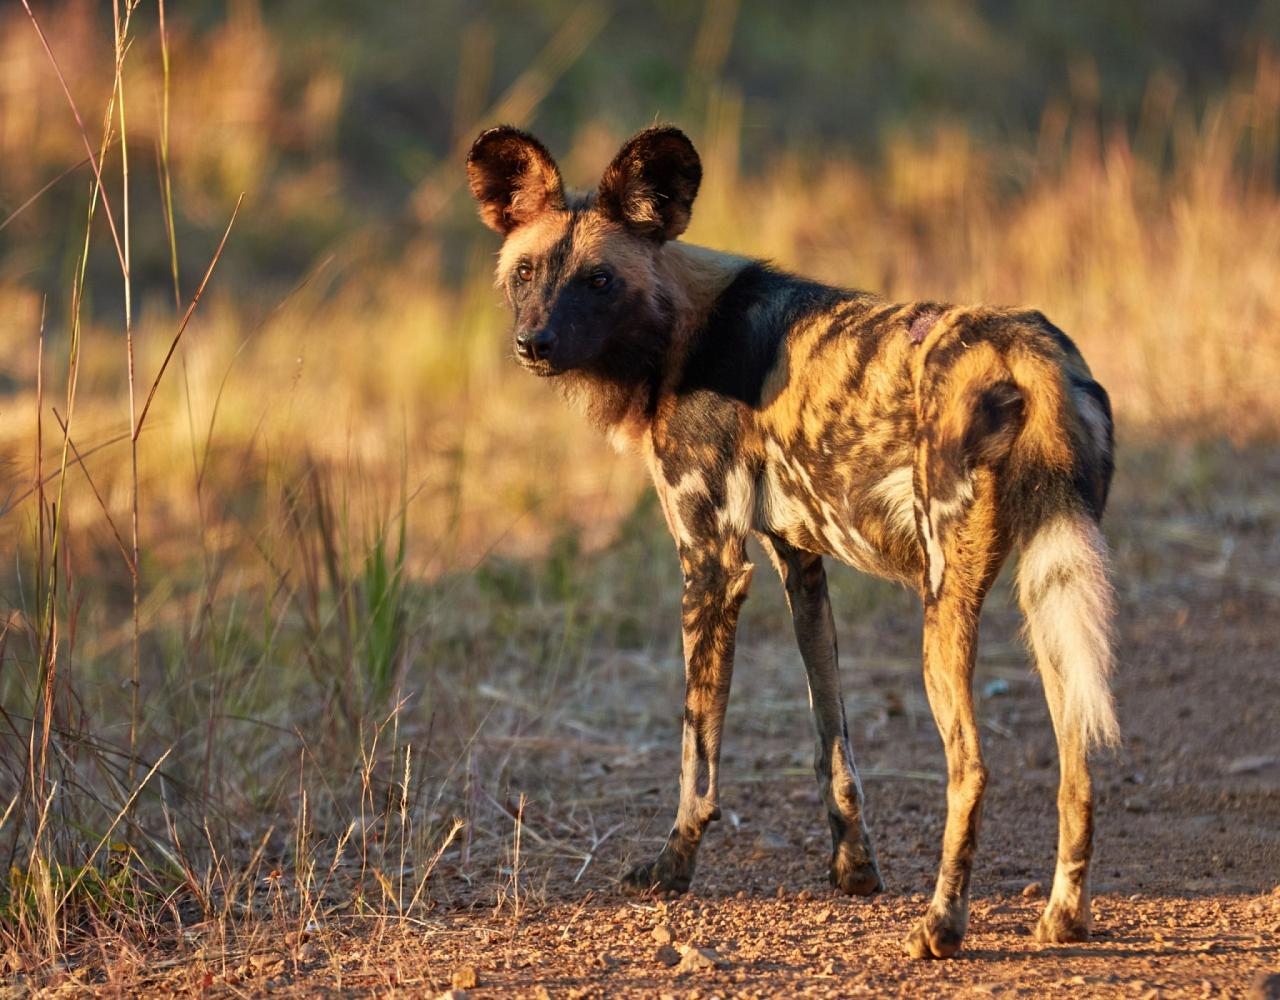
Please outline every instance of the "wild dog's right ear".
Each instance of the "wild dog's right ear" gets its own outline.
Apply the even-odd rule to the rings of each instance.
[[[481,217],[486,225],[503,235],[546,211],[565,208],[561,177],[556,164],[544,146],[532,136],[510,126],[501,126],[484,131],[475,141],[468,156],[467,169],[471,192],[479,204]]]
[[[687,228],[702,176],[700,159],[691,141],[679,129],[668,126],[656,126],[641,131],[624,145],[603,175],[598,194],[598,204],[606,214],[633,230],[659,241],[675,239]]]

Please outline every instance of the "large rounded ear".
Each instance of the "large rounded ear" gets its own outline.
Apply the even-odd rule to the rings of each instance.
[[[565,208],[561,177],[556,164],[544,146],[532,136],[510,126],[501,126],[484,131],[475,141],[468,156],[467,169],[471,192],[479,204],[481,218],[487,226],[504,235],[546,211]]]
[[[605,172],[599,188],[597,204],[604,213],[632,230],[660,241],[674,239],[686,229],[690,220],[692,205],[698,191],[702,174],[700,159],[691,141],[678,129],[668,126],[655,126],[640,132],[625,144]]]

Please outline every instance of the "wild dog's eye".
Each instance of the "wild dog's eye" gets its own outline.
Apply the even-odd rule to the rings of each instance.
[[[599,290],[606,288],[610,284],[612,279],[610,274],[604,271],[596,271],[589,275],[587,280],[589,285],[592,289]]]
[[[520,281],[527,282],[531,280],[533,275],[533,265],[526,261],[521,261],[516,268],[516,273]]]

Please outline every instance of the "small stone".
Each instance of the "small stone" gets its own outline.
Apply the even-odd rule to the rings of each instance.
[[[436,1000],[468,1000],[468,995],[464,990],[453,988],[442,993],[437,996]]]
[[[662,944],[656,951],[654,956],[657,962],[664,966],[669,967],[675,966],[681,962],[681,956],[679,952],[669,944]]]
[[[761,849],[768,851],[781,850],[788,849],[791,845],[784,837],[772,830],[764,830],[757,836],[756,846]]]
[[[775,895],[777,899],[785,899],[787,894],[785,886],[779,885],[776,889]]]
[[[1033,881],[1024,886],[1021,892],[1021,897],[1030,899],[1039,897],[1043,891],[1043,885],[1038,881]]]
[[[451,977],[451,985],[458,990],[475,989],[479,984],[478,975],[476,969],[468,964],[455,969]]]
[[[545,985],[539,984],[533,989],[533,1000],[552,1000],[551,993]]]
[[[681,974],[712,969],[720,962],[719,957],[714,951],[691,945],[682,946],[682,956],[676,971]]]
[[[1249,995],[1250,1000],[1280,1000],[1280,973],[1268,973],[1264,972],[1258,974],[1253,981]]]
[[[1023,754],[1024,761],[1029,768],[1038,769],[1044,769],[1053,765],[1054,761],[1054,757],[1045,749],[1041,747],[1028,747]]]
[[[667,923],[660,923],[653,928],[652,935],[654,941],[661,945],[670,945],[674,940],[674,934],[672,928]]]
[[[1229,763],[1225,770],[1228,775],[1248,774],[1260,771],[1280,762],[1280,757],[1273,755],[1254,755],[1238,758]]]
[[[828,923],[832,916],[832,910],[829,908],[825,908],[816,913],[813,919],[814,923],[821,925]]]
[[[805,902],[811,901],[813,899],[813,895],[812,891],[806,888],[799,891],[796,897],[798,901]]]

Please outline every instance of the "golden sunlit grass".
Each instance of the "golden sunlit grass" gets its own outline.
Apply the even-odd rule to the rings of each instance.
[[[414,201],[420,221],[391,256],[379,232],[347,233],[287,292],[221,286],[215,271],[139,433],[135,480],[129,437],[196,289],[139,298],[119,273],[111,287],[44,287],[15,272],[0,278],[5,494],[0,531],[11,554],[0,665],[0,856],[12,869],[0,899],[0,968],[45,976],[87,939],[137,941],[202,927],[229,949],[269,918],[295,928],[294,948],[338,913],[410,919],[454,890],[431,879],[443,857],[468,879],[494,886],[498,906],[520,899],[519,810],[499,801],[520,739],[555,738],[571,714],[600,738],[619,717],[608,696],[619,654],[652,663],[674,658],[674,573],[636,461],[615,455],[543,385],[511,365],[482,236],[463,250],[439,220],[465,212],[460,165],[427,178]],[[1280,416],[1280,195],[1276,188],[1280,63],[1266,56],[1230,98],[1193,116],[1158,79],[1135,131],[1105,128],[1080,108],[1047,107],[1034,151],[982,147],[960,130],[892,139],[875,167],[843,151],[785,152],[750,176],[739,171],[740,101],[716,92],[704,120],[686,123],[704,155],[706,179],[688,238],[889,296],[1036,305],[1076,339],[1113,397],[1125,440],[1274,437]],[[87,125],[82,137],[30,21],[21,10],[0,15],[0,155],[9,189],[33,193],[87,155],[101,156],[105,189],[74,260],[114,248],[103,214],[110,205],[125,267],[133,240],[202,275],[242,191],[245,212],[305,216],[309,199],[342,197],[324,162],[298,177],[284,209],[261,199],[282,149],[323,150],[342,99],[341,77],[318,70],[296,117],[266,103],[276,44],[245,6],[192,57],[192,38],[173,39],[177,74],[169,88],[154,17],[124,2],[119,39],[101,38],[87,8],[43,25]],[[591,126],[562,158],[572,181],[591,182],[620,138]],[[522,844],[590,861],[590,818],[575,817],[552,841]],[[176,243],[163,191],[208,229],[199,249]],[[567,59],[592,29],[589,19],[551,55]],[[94,299],[135,303],[134,314],[93,307]],[[15,218],[13,240],[41,240]],[[88,185],[87,164],[60,184]],[[145,232],[129,211],[160,221]],[[127,200],[122,161],[132,156]]]

